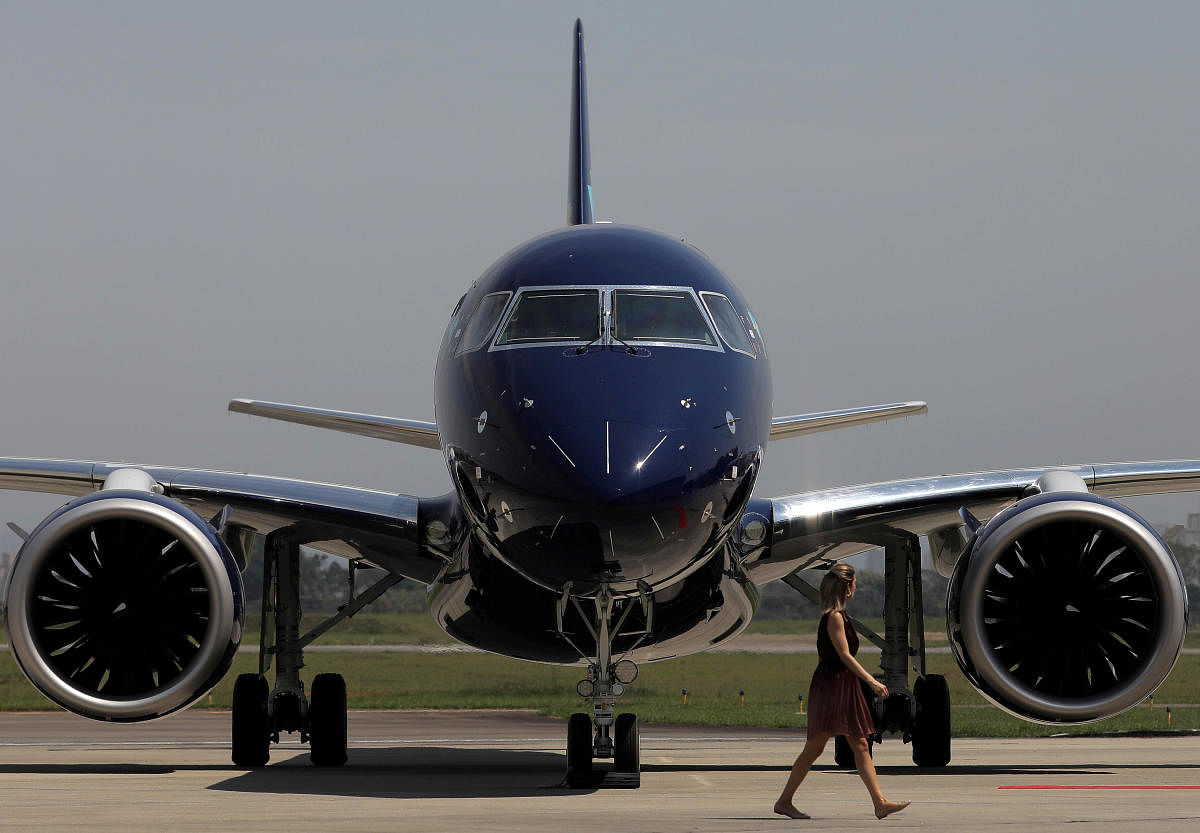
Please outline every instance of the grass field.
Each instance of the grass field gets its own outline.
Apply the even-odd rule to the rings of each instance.
[[[453,644],[452,640],[425,613],[393,614],[381,614],[363,613],[341,623],[320,639],[324,644],[357,645],[414,644],[422,645]],[[815,635],[817,620],[793,619],[753,620],[746,633]],[[245,643],[256,640],[260,627],[260,620],[257,614],[247,616]],[[319,613],[304,616],[304,626],[311,628],[321,620]],[[883,620],[867,618],[864,622],[877,631],[882,631]],[[932,624],[936,639],[943,625],[940,620]]]
[[[341,623],[320,639],[320,643],[335,645],[369,645],[414,644],[421,645],[454,644],[452,640],[425,613],[391,614],[363,613]],[[815,635],[817,619],[754,619],[746,630],[746,634],[782,634]],[[945,643],[945,625],[943,619],[929,619],[926,624],[930,644]],[[256,643],[261,625],[257,613],[247,616],[245,644]],[[1200,626],[1190,630],[1185,646],[1200,648]],[[883,619],[864,617],[863,622],[877,632],[883,633]],[[304,617],[303,627],[311,628],[321,621],[323,615],[311,614]]]
[[[346,676],[351,708],[422,709],[459,708],[531,708],[548,715],[565,716],[585,705],[573,692],[581,669],[532,664],[483,654],[403,654],[338,652],[308,654],[306,676],[332,670]],[[807,717],[797,713],[798,697],[805,691],[816,662],[815,655],[737,654],[704,654],[642,666],[639,678],[619,702],[620,710],[636,712],[646,723],[803,727]],[[1167,730],[1166,704],[1172,705],[1170,729],[1200,729],[1200,655],[1183,655],[1158,693],[1154,709],[1144,705],[1110,720],[1078,727],[1043,726],[1020,721],[987,704],[963,678],[949,655],[930,656],[930,672],[945,674],[950,685],[955,736],[1043,736],[1060,732],[1079,733]],[[27,683],[10,654],[0,654],[0,708],[11,710],[39,710],[55,708]],[[257,668],[253,654],[240,654],[231,672],[198,707],[228,708],[235,675]],[[681,689],[688,688],[688,705],[682,705]],[[746,691],[746,706],[739,706],[739,694]]]

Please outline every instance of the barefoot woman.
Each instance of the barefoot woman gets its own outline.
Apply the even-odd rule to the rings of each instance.
[[[859,639],[844,611],[846,604],[855,595],[856,581],[853,567],[839,563],[830,568],[820,584],[822,615],[818,629],[817,645],[819,661],[809,689],[810,709],[805,747],[796,760],[787,782],[774,808],[774,812],[791,818],[805,819],[810,817],[797,809],[792,802],[795,792],[831,736],[844,735],[853,751],[857,770],[871,797],[877,817],[881,819],[906,807],[910,803],[888,801],[881,792],[869,750],[867,736],[875,731],[870,711],[859,680],[867,683],[878,696],[887,697],[887,687],[872,677],[855,658],[859,645]]]

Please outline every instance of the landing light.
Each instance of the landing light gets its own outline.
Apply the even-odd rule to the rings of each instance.
[[[577,685],[577,693],[582,697],[590,697],[593,695],[595,688],[594,682],[589,679],[583,679]]]
[[[629,684],[635,681],[638,675],[638,666],[631,660],[625,659],[616,663],[613,669],[613,675],[620,683]]]

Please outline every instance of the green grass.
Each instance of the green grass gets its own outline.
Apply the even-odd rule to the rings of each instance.
[[[415,709],[472,708],[534,709],[543,714],[564,717],[584,706],[573,690],[582,670],[522,662],[484,654],[369,654],[348,652],[308,654],[305,676],[333,670],[346,676],[351,708]],[[703,654],[642,666],[639,678],[619,701],[620,710],[636,712],[645,723],[663,723],[802,728],[807,716],[797,714],[797,695],[804,693],[816,663],[815,655]],[[1060,732],[1079,733],[1166,730],[1165,704],[1173,704],[1171,729],[1200,729],[1200,655],[1184,655],[1157,694],[1158,705],[1152,710],[1142,706],[1113,719],[1077,727],[1060,727],[1026,723],[989,706],[966,682],[948,655],[934,655],[929,658],[929,671],[945,674],[950,685],[955,736],[1043,736]],[[27,683],[9,653],[0,654],[0,710],[38,710],[55,708]],[[235,674],[257,669],[254,654],[240,654],[231,671],[199,707],[228,708]],[[746,690],[746,706],[738,705],[738,691]],[[687,706],[682,705],[681,688],[689,691]]]
[[[403,613],[389,614],[362,613],[341,622],[317,640],[322,644],[339,645],[379,645],[412,644],[418,645],[453,644],[453,640],[425,613]],[[259,614],[247,614],[244,645],[258,645],[261,622]],[[326,614],[306,613],[302,620],[302,630],[306,632],[326,619]]]
[[[333,645],[440,644],[453,644],[452,640],[424,613],[379,614],[363,613],[342,622],[319,639],[320,643]],[[747,634],[815,635],[818,619],[754,619],[746,630]],[[245,644],[256,643],[260,626],[258,614],[247,616]],[[940,619],[931,619],[926,622],[927,632],[931,634],[931,642],[944,641],[944,622]],[[1195,627],[1188,631],[1185,647],[1200,648],[1200,627]],[[878,633],[883,633],[884,627],[882,618],[866,617],[861,621]],[[305,629],[313,627],[324,619],[324,614],[305,614],[303,625]]]

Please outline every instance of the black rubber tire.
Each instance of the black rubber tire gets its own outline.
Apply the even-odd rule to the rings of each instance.
[[[589,715],[582,713],[574,713],[569,717],[566,744],[567,770],[568,782],[574,777],[590,775],[592,769],[593,751],[592,723]]]
[[[249,768],[265,766],[269,760],[271,737],[271,729],[267,706],[269,691],[267,680],[259,674],[247,673],[236,677],[233,693],[232,722],[232,760],[235,766]]]
[[[640,734],[636,715],[629,713],[622,713],[617,716],[614,727],[614,771],[624,773],[640,773]]]
[[[835,764],[842,769],[856,769],[856,764],[852,748],[845,736],[837,735],[834,740],[835,747],[834,752]],[[868,754],[873,757],[873,748],[874,742],[868,738]]]
[[[951,723],[949,689],[944,676],[929,674],[916,680],[914,687],[915,713],[911,735],[913,763],[920,767],[943,767],[951,761]]]
[[[310,760],[314,766],[333,767],[345,765],[347,758],[347,701],[345,681],[340,674],[325,673],[316,675],[313,681],[309,698],[308,719],[308,731],[310,747]]]

